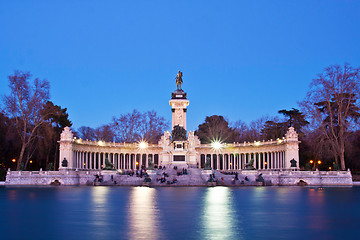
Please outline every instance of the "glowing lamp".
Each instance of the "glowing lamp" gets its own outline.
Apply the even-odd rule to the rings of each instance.
[[[223,144],[219,141],[215,141],[211,143],[211,145],[214,150],[220,150],[223,146]]]
[[[12,159],[12,162],[16,162],[16,159]]]
[[[322,163],[321,160],[317,160],[319,161],[316,163],[321,164]]]
[[[139,144],[139,148],[142,149],[143,149],[147,148],[148,144],[144,141],[141,141]]]

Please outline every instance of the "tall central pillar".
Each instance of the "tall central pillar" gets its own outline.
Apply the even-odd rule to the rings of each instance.
[[[173,130],[174,126],[178,125],[182,127],[186,130],[187,129],[186,124],[186,117],[187,107],[189,104],[189,100],[187,100],[187,94],[181,89],[177,89],[172,93],[172,97],[169,103],[172,108],[172,128]]]

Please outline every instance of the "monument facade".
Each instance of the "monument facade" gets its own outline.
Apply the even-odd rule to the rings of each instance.
[[[177,89],[171,93],[171,98],[169,102],[171,109],[172,118],[171,131],[165,131],[158,144],[145,144],[146,147],[140,146],[140,143],[121,143],[97,141],[91,141],[74,138],[70,128],[66,127],[61,135],[60,144],[60,170],[83,170],[102,169],[105,165],[105,159],[107,159],[113,164],[116,169],[135,169],[141,166],[148,168],[150,160],[155,166],[168,165],[182,165],[195,166],[200,168],[204,168],[206,162],[210,162],[211,168],[218,170],[238,170],[245,169],[246,164],[252,162],[255,169],[271,170],[294,169],[299,169],[299,147],[298,135],[291,126],[283,138],[274,140],[237,143],[225,144],[220,142],[216,148],[213,143],[201,144],[198,138],[193,131],[187,131],[187,108],[189,104],[186,93],[181,86],[183,82],[182,78],[183,74],[179,71],[176,77]]]
[[[162,186],[161,181],[156,181],[163,172],[163,168],[156,171],[147,171],[149,177],[144,179],[140,177],[131,177],[134,169],[145,168],[152,166],[163,166],[176,172],[174,165],[187,170],[190,175],[177,176],[173,173],[177,180],[176,186],[214,186],[214,176],[221,180],[219,184],[228,186],[265,184],[286,186],[301,185],[337,186],[344,185],[353,186],[351,171],[299,171],[299,145],[298,134],[291,126],[283,138],[274,140],[237,143],[225,143],[215,142],[202,144],[192,130],[187,132],[187,108],[189,104],[186,93],[182,88],[182,74],[179,70],[176,78],[177,89],[172,93],[169,103],[171,107],[172,119],[171,131],[166,131],[157,144],[149,144],[144,142],[136,143],[121,143],[97,141],[91,141],[75,138],[69,127],[64,128],[59,141],[60,147],[59,171],[12,171],[8,170],[5,184],[10,185],[91,185],[95,184],[94,176],[102,176],[103,184],[129,186],[140,186],[145,185]],[[108,170],[109,166],[117,170]],[[238,176],[239,180],[235,182],[234,178]],[[222,171],[232,172],[227,175]]]

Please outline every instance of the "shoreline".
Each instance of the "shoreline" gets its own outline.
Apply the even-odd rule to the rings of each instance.
[[[226,172],[222,171],[205,170],[197,168],[190,168],[182,174],[173,169],[161,170],[148,170],[142,175],[137,176],[134,172],[127,174],[120,174],[114,170],[80,171],[73,170],[65,171],[8,171],[6,177],[6,181],[0,185],[4,186],[19,185],[31,185],[35,186],[40,185],[55,185],[92,186],[96,185],[101,186],[138,186],[161,187],[189,187],[193,186],[198,187],[224,186],[233,187],[260,186],[354,186],[352,185],[360,186],[360,182],[353,182],[351,172],[349,171],[293,171],[295,170],[280,171],[246,170]]]
[[[165,185],[152,185],[148,186],[144,185],[61,185],[57,186],[49,185],[12,185],[0,184],[0,187],[4,187],[9,188],[13,187],[36,188],[44,188],[42,187],[49,188],[47,187],[55,188],[78,187],[115,187],[113,188],[119,187],[117,188],[126,187],[135,187],[158,188],[193,188],[191,187],[200,188],[218,187],[241,188],[245,188],[264,187],[268,188],[289,187],[289,188],[293,187],[297,187],[302,188],[300,187],[309,188],[316,188],[331,187],[329,188],[335,187],[333,188],[344,187],[349,188],[356,187],[360,187],[360,182],[358,182],[351,185],[308,185],[304,186],[294,185],[269,185],[265,186],[261,185],[217,185],[213,186],[199,185],[169,185],[171,186]]]

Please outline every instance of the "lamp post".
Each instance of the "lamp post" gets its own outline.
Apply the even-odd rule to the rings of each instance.
[[[14,159],[16,158],[12,159],[13,164],[14,162],[15,167],[14,167],[16,171],[16,159]]]
[[[315,170],[316,164],[318,166],[322,164],[322,161],[320,160],[316,161],[310,160],[309,162],[311,165],[312,170]]]

